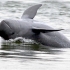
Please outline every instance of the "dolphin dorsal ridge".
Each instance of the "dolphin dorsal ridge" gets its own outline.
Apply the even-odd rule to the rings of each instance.
[[[35,5],[31,7],[30,7],[27,9],[26,9],[21,18],[26,18],[33,19],[34,18],[36,14],[38,9],[42,6],[42,4],[39,4]]]

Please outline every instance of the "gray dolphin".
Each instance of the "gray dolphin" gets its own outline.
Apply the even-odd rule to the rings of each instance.
[[[63,29],[55,29],[49,26],[44,24],[44,22],[40,22],[32,19],[34,18],[36,14],[38,9],[43,5],[41,4],[37,4],[39,5],[35,5],[31,7],[30,7],[26,10],[25,11],[23,14],[21,19],[6,19],[1,21],[0,28],[0,36],[6,40],[11,39],[13,39],[17,37],[24,37],[30,39],[32,39],[44,45],[54,47],[70,47],[70,41],[63,35],[58,31],[61,31]]]

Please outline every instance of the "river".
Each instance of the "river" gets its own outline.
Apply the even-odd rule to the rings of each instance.
[[[23,38],[12,40],[6,41],[1,38],[0,39],[0,70],[70,70],[70,48],[49,48],[45,46],[43,46],[30,40],[26,39],[21,39]],[[65,30],[61,31],[70,41],[70,4],[69,0],[61,0],[63,1],[57,0],[2,0],[4,1],[0,1],[0,21],[4,19],[11,18],[9,19],[17,18],[21,18],[22,14],[23,14],[24,10],[33,5],[40,3],[42,4],[42,7],[39,9],[37,14],[35,18],[34,19],[36,20],[46,22],[44,23],[50,26],[59,29],[57,28],[61,28]]]

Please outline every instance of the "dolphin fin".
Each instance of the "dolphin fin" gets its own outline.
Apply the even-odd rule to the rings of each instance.
[[[32,31],[33,32],[36,34],[40,34],[42,31],[42,33],[46,33],[58,31],[65,30],[63,29],[41,29],[33,28]]]
[[[26,9],[21,18],[28,18],[33,19],[34,18],[36,14],[38,9],[42,6],[42,4],[39,4],[35,5],[31,7],[30,7],[27,9]]]

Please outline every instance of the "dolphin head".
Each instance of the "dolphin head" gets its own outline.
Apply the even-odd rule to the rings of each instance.
[[[0,36],[6,40],[13,39],[17,37],[22,37],[22,35],[26,33],[25,28],[26,28],[25,25],[27,25],[22,23],[24,22],[20,19],[16,20],[18,19],[7,19],[3,20],[0,24]]]
[[[0,25],[0,36],[6,40],[9,40],[10,38],[14,33],[14,32],[11,28],[7,23],[5,20],[3,20]]]

